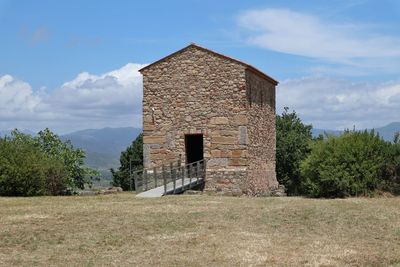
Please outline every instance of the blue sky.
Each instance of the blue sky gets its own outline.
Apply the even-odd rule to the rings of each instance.
[[[252,64],[280,81],[277,98],[278,112],[285,106],[295,109],[306,122],[320,128],[377,127],[392,121],[399,121],[400,105],[400,1],[333,0],[329,1],[106,1],[0,1],[0,129],[7,129],[16,127],[37,130],[47,126],[61,133],[86,128],[130,126],[140,126],[141,77],[137,73],[137,69],[193,42]]]

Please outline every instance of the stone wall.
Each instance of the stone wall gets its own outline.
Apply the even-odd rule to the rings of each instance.
[[[276,178],[275,166],[276,160],[276,132],[275,119],[276,115],[275,110],[275,85],[262,77],[248,70],[246,72],[248,108],[248,136],[249,140],[248,151],[248,155],[250,159],[248,167],[248,172],[246,186],[246,191],[248,195],[263,195],[272,188],[276,188],[278,185]]]
[[[175,160],[181,157],[185,162],[184,134],[202,133],[204,137],[204,154],[210,172],[237,170],[245,171],[247,164],[247,134],[244,128],[248,123],[246,107],[247,107],[245,69],[243,65],[194,47],[189,48],[142,71],[144,88],[143,107],[144,151],[145,167],[152,167]],[[212,186],[211,183],[206,183],[206,189],[208,185]]]
[[[273,85],[259,76],[246,70],[247,66],[193,45],[142,70],[144,94],[143,101],[143,120],[144,164],[146,168],[167,164],[180,158],[185,162],[185,134],[204,134],[204,157],[207,161],[207,170],[205,190],[238,194],[245,193],[254,195],[264,190],[266,186],[275,185],[276,180],[275,175],[275,89]],[[260,95],[257,90],[264,90],[269,94]],[[251,185],[257,181],[261,184],[261,188]],[[255,96],[252,101],[250,106],[250,96]],[[253,93],[249,93],[249,86],[253,89]],[[269,137],[259,137],[262,135],[273,135]],[[246,173],[251,170],[250,176]]]

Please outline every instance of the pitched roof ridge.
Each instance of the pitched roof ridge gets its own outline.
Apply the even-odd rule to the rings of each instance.
[[[253,66],[242,61],[220,53],[204,47],[197,44],[193,42],[192,42],[187,46],[156,61],[146,66],[139,70],[139,72],[143,71],[145,69],[169,58],[189,48],[190,47],[195,47],[202,50],[213,54],[218,56],[235,62],[245,66],[251,71],[255,72],[255,73],[260,75],[274,83],[276,86],[279,82],[277,81],[271,77]]]

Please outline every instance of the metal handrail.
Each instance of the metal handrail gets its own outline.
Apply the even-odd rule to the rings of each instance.
[[[186,189],[189,189],[201,183],[205,177],[206,162],[205,159],[188,164],[182,165],[180,161],[174,164],[172,161],[169,165],[163,165],[160,167],[147,168],[131,172],[131,187],[134,182],[136,192],[141,192],[149,190],[158,187],[162,185],[164,186],[164,193],[167,194],[169,190],[173,193],[181,192]],[[185,186],[185,178],[189,178],[189,184]],[[181,181],[181,186],[177,189],[177,181]],[[194,184],[191,180],[195,177],[196,181]],[[168,185],[172,186],[171,190],[167,189]]]

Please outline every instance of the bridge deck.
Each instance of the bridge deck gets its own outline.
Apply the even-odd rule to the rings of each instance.
[[[202,183],[203,182],[203,178],[184,178],[183,181],[183,186],[182,183],[182,179],[177,179],[175,185],[175,191],[174,188],[174,183],[170,181],[167,185],[166,192],[165,194],[165,190],[164,185],[142,192],[136,195],[136,197],[146,197],[144,198],[160,197],[166,194],[169,194],[180,193],[188,189],[196,186]]]

